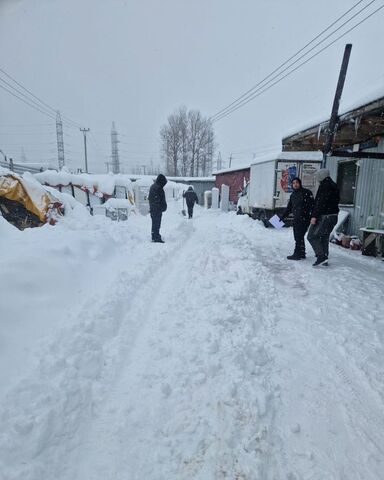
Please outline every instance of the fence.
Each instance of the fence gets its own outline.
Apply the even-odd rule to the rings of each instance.
[[[34,167],[23,164],[19,164],[15,163],[11,160],[9,162],[1,161],[0,162],[0,166],[4,168],[6,168],[16,173],[21,174],[28,171],[28,172],[33,173],[38,173],[40,172],[45,168],[41,167]]]

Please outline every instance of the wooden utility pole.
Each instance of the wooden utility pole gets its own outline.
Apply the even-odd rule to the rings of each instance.
[[[340,101],[345,81],[349,60],[352,47],[352,44],[347,44],[345,48],[337,86],[335,95],[330,119],[326,133],[326,137],[323,152],[323,166],[325,169],[327,161],[327,157],[332,148],[332,144],[336,133],[338,122],[338,114]]]

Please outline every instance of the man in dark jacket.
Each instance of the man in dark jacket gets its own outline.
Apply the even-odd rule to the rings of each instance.
[[[160,230],[162,215],[162,213],[166,211],[167,205],[165,197],[165,193],[163,187],[166,185],[167,181],[166,177],[162,174],[159,174],[156,180],[150,188],[148,197],[150,209],[150,213],[152,221],[152,241],[159,243],[164,243],[160,235]]]
[[[328,169],[320,169],[316,174],[316,178],[320,184],[316,195],[314,208],[312,213],[311,224],[308,234],[308,240],[311,244],[317,258],[313,266],[328,265],[329,243],[329,238],[332,231],[337,222],[339,209],[338,206],[340,197],[338,188],[334,181],[330,178],[330,173]]]
[[[302,187],[302,183],[300,178],[296,177],[292,180],[293,193],[291,195],[286,209],[281,217],[282,220],[291,213],[293,214],[293,228],[295,243],[294,253],[286,258],[290,260],[300,260],[305,258],[305,243],[304,238],[309,226],[314,200],[312,192],[308,189]]]
[[[183,197],[185,198],[187,206],[188,212],[188,217],[190,220],[193,216],[193,212],[194,204],[198,204],[198,198],[192,186],[189,186],[186,192],[183,192]]]

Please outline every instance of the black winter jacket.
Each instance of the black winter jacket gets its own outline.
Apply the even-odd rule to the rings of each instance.
[[[298,189],[293,191],[291,195],[286,209],[281,217],[282,219],[286,217],[291,213],[293,214],[293,225],[309,225],[313,207],[314,203],[314,198],[312,192],[308,189],[302,187]]]
[[[167,211],[167,205],[165,195],[163,188],[167,182],[166,178],[161,173],[157,178],[153,185],[150,187],[148,199],[149,200],[150,214],[156,214]]]
[[[315,198],[315,203],[314,208],[311,216],[317,219],[322,215],[338,214],[339,210],[338,206],[340,198],[339,190],[336,184],[330,177],[326,177],[320,184]]]
[[[196,193],[192,190],[187,190],[187,191],[183,193],[183,197],[185,198],[187,206],[189,207],[193,207],[195,203],[198,204],[198,198]]]

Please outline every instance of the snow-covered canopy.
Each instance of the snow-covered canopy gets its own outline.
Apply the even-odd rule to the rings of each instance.
[[[132,189],[132,183],[128,175],[120,174],[91,174],[81,173],[79,174],[71,173],[64,169],[60,171],[52,170],[48,170],[34,175],[37,180],[42,184],[53,186],[66,186],[71,184],[79,187],[92,193],[97,191],[107,195],[113,195],[116,186],[126,187],[130,192]]]
[[[368,92],[365,91],[362,95],[358,95],[353,102],[343,103],[343,99],[341,99],[339,113],[340,117],[349,113],[359,108],[369,104],[379,99],[384,97],[384,88],[381,84],[375,86]],[[325,124],[329,122],[331,110],[331,105],[327,114],[325,113],[320,117],[314,117],[301,124],[291,128],[284,133],[283,138],[286,138],[296,134],[296,133],[305,131],[321,124]]]

